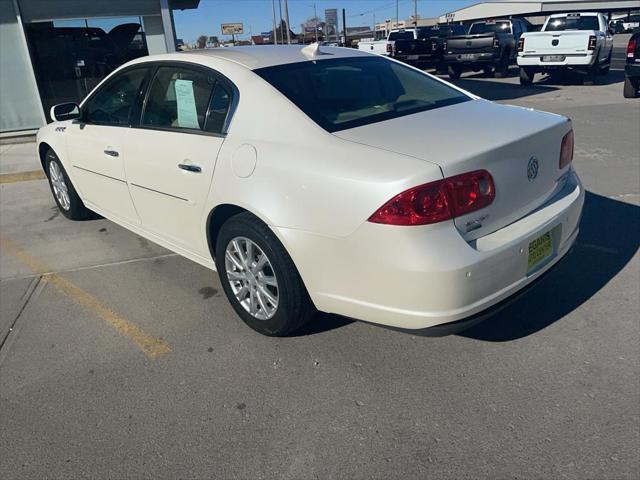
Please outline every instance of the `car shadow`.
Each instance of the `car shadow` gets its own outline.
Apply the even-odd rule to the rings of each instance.
[[[608,283],[634,256],[640,245],[637,233],[640,229],[640,207],[627,203],[587,192],[579,236],[571,253],[541,280],[532,290],[485,321],[457,334],[464,337],[493,342],[512,341],[535,333],[554,323],[582,305]]]
[[[304,326],[288,335],[290,337],[302,337],[317,334],[344,327],[356,321],[349,318],[338,315],[321,312],[318,312],[312,320]]]
[[[559,72],[552,75],[544,74],[545,75],[538,74],[535,79],[533,86],[542,86],[546,87],[555,86],[560,86],[581,85],[584,81],[584,75],[574,72],[569,71],[565,72]],[[610,70],[607,75],[597,76],[594,85],[608,85],[623,82],[625,75],[624,70]]]

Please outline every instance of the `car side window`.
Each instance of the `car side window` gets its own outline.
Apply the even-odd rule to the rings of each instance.
[[[178,67],[169,66],[165,67],[159,67],[151,83],[144,109],[141,125],[149,127],[166,128],[181,130],[204,130],[207,110],[210,102],[212,91],[216,81],[213,75],[193,69]]]
[[[136,100],[144,79],[147,73],[147,68],[140,68],[127,71],[117,75],[104,86],[99,89],[86,103],[83,107],[83,121],[93,124],[110,125],[128,125],[131,109]]]
[[[231,101],[231,96],[228,89],[219,82],[218,82],[215,87],[214,91],[212,95],[209,110],[209,114],[206,123],[206,131],[212,133],[223,133],[224,126],[228,113]]]

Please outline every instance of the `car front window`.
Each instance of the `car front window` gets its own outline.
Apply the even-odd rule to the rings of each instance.
[[[263,68],[254,71],[282,93],[313,120],[327,131],[332,132],[364,125],[471,100],[468,96],[451,87],[407,66],[379,57],[367,56],[304,62]]]
[[[103,87],[100,88],[93,96],[89,98],[83,108],[83,120],[89,123],[108,125],[128,125],[131,108],[136,99],[143,81],[147,73],[147,68],[138,68],[118,74]]]

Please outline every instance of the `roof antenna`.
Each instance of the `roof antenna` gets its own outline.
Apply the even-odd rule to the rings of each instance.
[[[322,55],[330,55],[329,53],[325,52],[320,49],[320,43],[316,42],[304,47],[301,51],[306,57],[310,59],[314,59]]]

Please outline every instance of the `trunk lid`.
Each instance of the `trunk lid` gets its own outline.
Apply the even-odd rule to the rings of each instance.
[[[485,169],[492,175],[496,189],[495,201],[488,207],[454,219],[456,226],[466,240],[470,241],[495,231],[521,218],[540,206],[560,187],[563,172],[559,168],[559,157],[562,138],[571,129],[570,122],[564,117],[517,107],[501,105],[480,99],[333,133],[343,139],[415,157],[439,165],[445,178],[476,170]]]
[[[586,53],[590,36],[595,35],[595,31],[589,31],[582,30],[578,31],[534,32],[524,34],[524,55],[548,55]]]

